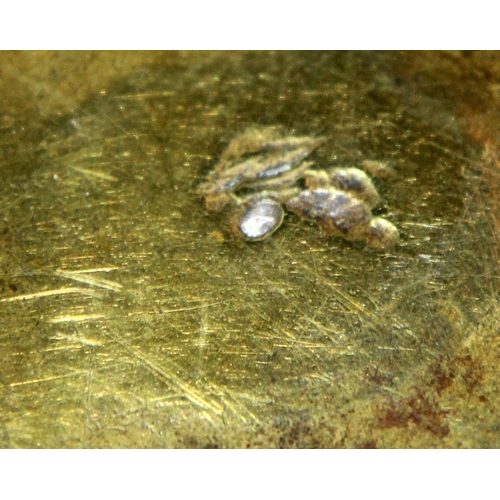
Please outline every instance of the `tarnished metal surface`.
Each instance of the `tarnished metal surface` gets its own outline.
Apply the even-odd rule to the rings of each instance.
[[[500,63],[494,54],[414,53],[238,53],[35,53],[1,54],[0,165],[2,172],[0,222],[1,405],[0,444],[4,447],[475,447],[500,446],[496,373],[499,359],[498,265],[499,169],[498,151]],[[375,181],[384,204],[378,215],[391,218],[401,232],[401,244],[389,251],[373,250],[364,244],[326,236],[294,215],[266,242],[240,242],[223,229],[223,216],[208,214],[197,190],[234,134],[253,126],[281,126],[295,135],[326,137],[316,153],[320,166],[387,165],[386,176]]]

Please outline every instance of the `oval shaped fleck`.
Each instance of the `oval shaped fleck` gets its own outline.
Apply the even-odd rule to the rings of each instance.
[[[364,201],[371,209],[379,203],[380,199],[379,195],[370,177],[364,172],[356,168],[335,168],[330,171],[330,177],[332,182],[337,188],[350,193],[357,198]]]
[[[294,197],[287,202],[287,209],[297,214],[305,219],[315,221],[322,229],[325,233],[337,234],[347,239],[354,240],[363,239],[364,235],[372,216],[370,209],[366,204],[350,195],[346,192],[329,189],[317,189],[315,190],[305,190]]]
[[[375,217],[371,221],[366,234],[366,241],[372,248],[381,249],[386,249],[394,247],[399,241],[399,232],[395,225],[384,219],[379,217]]]
[[[240,235],[244,238],[251,241],[258,241],[264,239],[274,232],[282,223],[284,216],[284,211],[281,205],[272,199],[265,198],[260,200],[248,203],[244,210],[241,214],[238,221],[238,227]]]
[[[327,210],[327,203],[332,195],[332,191],[327,189],[316,189],[314,190],[304,190],[293,197],[286,202],[286,209],[295,213],[304,219],[319,222],[325,218],[325,214]]]
[[[347,239],[352,240],[363,239],[367,227],[371,220],[372,216],[370,209],[366,204],[345,192],[341,191],[335,191],[328,200],[325,220],[321,221],[320,227],[327,232],[338,233]]]

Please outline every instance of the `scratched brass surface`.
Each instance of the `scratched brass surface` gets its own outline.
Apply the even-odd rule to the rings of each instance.
[[[500,447],[500,395],[496,384],[499,358],[498,239],[500,169],[498,155],[500,60],[496,53],[46,53],[0,53],[0,197],[0,354],[0,446],[8,447]],[[266,242],[252,244],[235,241],[224,232],[225,217],[206,213],[196,190],[234,133],[255,124],[285,126],[291,133],[329,137],[316,153],[317,164],[355,165],[365,159],[386,161],[393,167],[393,176],[375,181],[385,204],[381,212],[401,230],[402,244],[388,253],[322,235],[317,227],[288,214],[282,227]]]

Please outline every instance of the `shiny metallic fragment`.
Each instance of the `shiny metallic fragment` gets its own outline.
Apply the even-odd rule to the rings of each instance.
[[[238,220],[237,225],[239,235],[245,239],[251,241],[259,241],[267,237],[275,231],[282,223],[284,216],[284,211],[281,205],[277,202],[269,198],[265,198],[246,205]]]

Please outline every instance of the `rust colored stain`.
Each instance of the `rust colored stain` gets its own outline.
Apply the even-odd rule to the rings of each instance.
[[[499,262],[498,248],[500,247],[500,196],[498,195],[500,184],[500,134],[498,130],[498,123],[500,119],[496,110],[484,113],[479,113],[472,107],[465,107],[461,110],[462,122],[463,127],[470,136],[482,149],[482,158],[484,162],[481,169],[485,184],[488,188],[488,201],[489,209],[484,211],[484,216],[490,225],[494,244],[490,245],[490,251],[494,254],[496,262]]]
[[[483,372],[479,364],[473,359],[471,355],[466,355],[457,357],[448,362],[444,361],[432,367],[430,371],[431,380],[429,386],[434,389],[439,396],[456,381],[464,387],[469,395],[473,394],[474,390],[483,379]]]
[[[403,398],[397,401],[391,399],[386,407],[377,407],[377,427],[387,429],[396,427],[401,428],[406,428],[413,424],[442,438],[447,436],[450,431],[449,426],[446,419],[450,411],[441,409],[434,399],[426,395],[418,389],[415,394],[407,398]]]

